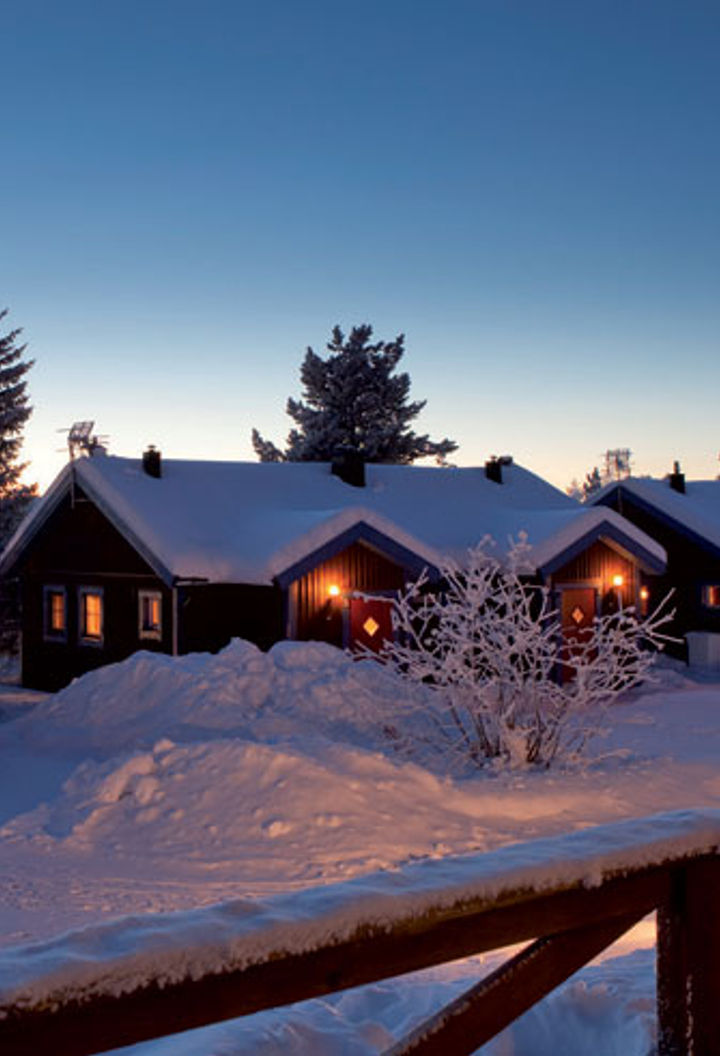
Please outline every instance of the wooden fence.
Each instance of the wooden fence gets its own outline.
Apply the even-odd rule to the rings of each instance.
[[[409,903],[400,878],[392,877],[392,890],[384,896],[382,922],[375,913],[353,921],[346,933],[318,944],[314,914],[292,922],[292,941],[253,960],[233,958],[195,978],[162,977],[162,952],[153,957],[159,973],[118,995],[84,981],[81,987],[59,982],[55,990],[9,1004],[0,1002],[0,1052],[5,1056],[83,1056],[357,986],[513,944],[530,944],[390,1050],[387,1056],[472,1053],[653,910],[658,910],[657,982],[658,986],[658,1053],[662,1056],[716,1056],[720,1050],[720,859],[705,830],[702,838],[658,856],[635,846],[627,864],[615,852],[609,869],[590,862],[591,878],[576,865],[577,878],[548,885],[546,876],[540,888],[517,882],[517,871],[505,887],[494,878],[495,895],[462,893],[456,900],[437,887],[420,907]],[[566,837],[571,848],[584,834]],[[113,977],[107,967],[98,973]]]

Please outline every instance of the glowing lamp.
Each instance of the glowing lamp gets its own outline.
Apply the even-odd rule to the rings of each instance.
[[[339,585],[335,584],[331,584],[328,589],[328,593],[330,597],[338,597],[341,593]]]
[[[650,594],[648,586],[642,586],[639,593],[640,599],[644,601],[648,600]]]
[[[614,587],[619,588],[623,586],[624,582],[624,578],[622,574],[617,574],[613,576],[612,582]]]

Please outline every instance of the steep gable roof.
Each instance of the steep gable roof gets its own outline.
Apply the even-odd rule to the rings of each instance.
[[[98,454],[66,466],[9,543],[0,561],[0,573],[11,567],[75,482],[168,583],[175,579],[201,579],[213,582],[268,583],[287,580],[304,562],[353,530],[362,538],[362,526],[377,540],[389,540],[398,552],[435,568],[446,557],[462,563],[468,548],[491,535],[501,557],[521,531],[527,534],[537,569],[555,564],[581,542],[605,537],[632,551],[650,571],[664,568],[665,552],[650,538],[610,510],[588,510],[534,474],[514,464],[503,467],[503,484],[488,480],[483,469],[368,465],[366,488],[353,488],[335,477],[327,463],[258,463],[164,460],[161,479],[144,474],[139,460]]]
[[[627,496],[640,507],[658,516],[667,526],[695,539],[699,543],[707,548],[720,552],[720,480],[685,481],[685,493],[674,490],[667,481],[651,478],[629,478],[606,485],[591,501],[596,506],[606,503],[615,496]]]

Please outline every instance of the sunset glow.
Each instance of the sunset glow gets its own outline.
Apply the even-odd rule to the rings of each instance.
[[[720,10],[712,5],[528,3],[368,4],[362,10],[331,2],[197,5],[129,1],[122,5],[41,5],[11,0],[3,6],[4,59],[0,76],[5,138],[14,148],[3,175],[2,300],[35,361],[28,384],[35,411],[26,434],[27,476],[46,487],[67,458],[61,429],[91,417],[115,454],[133,455],[154,442],[168,458],[253,459],[251,428],[282,441],[289,427],[284,404],[299,393],[298,367],[308,344],[321,352],[331,327],[368,322],[384,340],[404,332],[414,399],[427,401],[417,431],[458,441],[457,465],[481,465],[492,452],[505,452],[561,488],[593,469],[608,448],[630,447],[637,472],[661,477],[679,459],[688,478],[716,476],[720,248],[717,44]],[[362,57],[363,77],[348,77],[348,52]]]

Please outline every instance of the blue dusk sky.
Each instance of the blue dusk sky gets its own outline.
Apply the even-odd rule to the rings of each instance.
[[[720,209],[720,6],[716,0],[161,0],[0,0],[0,132],[0,306],[11,309],[5,324],[22,327],[35,363],[28,379],[35,412],[25,437],[30,476],[46,486],[64,462],[62,428],[91,417],[116,454],[132,455],[153,442],[169,457],[249,459],[251,427],[280,443],[287,435],[286,398],[300,393],[298,370],[307,345],[322,352],[332,326],[371,322],[379,339],[405,332],[412,397],[429,401],[415,428],[460,442],[457,464],[475,464],[505,452],[562,487],[591,469],[607,448],[630,447],[637,473],[665,474],[677,458],[691,477],[716,476],[720,446]]]

